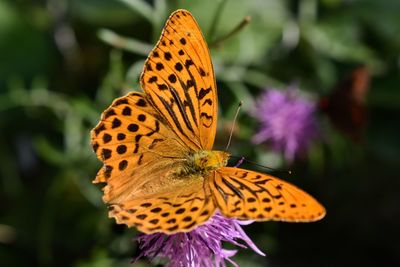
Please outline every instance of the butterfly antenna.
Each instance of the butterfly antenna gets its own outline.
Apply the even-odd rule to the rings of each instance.
[[[242,157],[231,155],[232,158],[236,158],[239,159],[239,163],[234,167],[236,167],[242,163],[243,162],[244,162],[260,167],[277,172],[290,174],[291,176],[292,172],[291,170],[282,170],[269,167],[262,165],[253,161],[251,161],[243,157]]]
[[[227,145],[226,146],[225,151],[227,151],[230,145],[233,134],[235,127],[237,118],[240,110],[243,103],[244,102],[240,101],[237,108],[236,113],[234,117],[233,123],[230,133]]]

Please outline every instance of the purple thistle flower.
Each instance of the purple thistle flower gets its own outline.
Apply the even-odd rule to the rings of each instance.
[[[249,247],[259,254],[265,256],[245,233],[242,229],[240,225],[246,225],[253,221],[239,221],[234,219],[226,218],[217,213],[209,221],[202,225],[187,233],[180,233],[169,235],[158,233],[148,235],[142,234],[137,238],[141,252],[137,259],[145,256],[152,260],[156,257],[169,260],[167,267],[209,267],[213,266],[218,267],[226,267],[225,261],[228,261],[235,266],[239,266],[230,258],[236,254],[237,250],[227,250],[222,247],[222,242],[228,242],[242,248]],[[239,240],[243,241],[246,244],[238,243]]]
[[[292,161],[297,154],[306,150],[314,138],[317,137],[317,126],[315,117],[316,109],[316,104],[300,96],[296,89],[282,90],[271,89],[263,93],[258,101],[252,115],[259,120],[261,125],[258,133],[252,137],[252,141],[257,144],[264,142],[269,142],[274,150],[278,152],[282,152],[288,161]]]

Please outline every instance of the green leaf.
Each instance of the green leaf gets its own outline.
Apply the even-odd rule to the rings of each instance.
[[[102,29],[98,31],[98,37],[103,41],[108,44],[109,44],[115,48],[121,49],[141,55],[147,56],[153,47],[153,46],[132,38],[125,37],[121,36],[114,32],[110,30],[106,29]]]
[[[153,15],[154,10],[152,8],[146,1],[142,0],[118,0],[121,2],[126,4],[127,6],[136,11],[149,21],[149,22],[154,23],[155,18]]]

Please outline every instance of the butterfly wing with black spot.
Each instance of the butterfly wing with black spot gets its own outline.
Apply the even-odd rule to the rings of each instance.
[[[128,197],[126,192],[138,185],[133,184],[139,180],[136,169],[142,166],[146,166],[149,170],[153,169],[155,164],[159,164],[168,165],[173,163],[173,158],[184,158],[189,150],[185,144],[170,129],[164,120],[154,109],[148,101],[144,94],[135,92],[115,100],[109,108],[104,111],[98,124],[91,132],[91,140],[93,148],[99,158],[104,164],[98,173],[94,181],[95,183],[106,182],[107,184],[104,198],[106,202],[117,199],[122,199]]]
[[[190,150],[186,144],[171,130],[165,120],[151,105],[144,94],[135,92],[115,100],[110,107],[103,112],[100,123],[92,130],[92,145],[98,157],[104,164],[93,183],[105,183],[103,200],[110,207],[109,216],[115,218],[117,222],[136,227],[140,230],[147,233],[156,232],[173,233],[179,231],[188,231],[205,221],[215,212],[215,206],[202,176],[193,174],[189,176],[178,175],[185,166],[187,157]]]
[[[164,117],[176,134],[193,150],[204,149],[208,150],[212,149],[215,136],[217,121],[217,94],[213,68],[208,48],[203,36],[195,20],[189,12],[184,10],[178,10],[171,15],[164,28],[160,39],[156,46],[150,54],[145,64],[141,78],[141,84],[143,89],[149,96],[153,105]]]
[[[310,195],[293,185],[269,175],[255,172],[238,168],[224,167],[213,173],[209,178],[209,183],[215,204],[224,216],[242,219],[249,219],[261,221],[272,220],[294,222],[309,222],[321,219],[325,214],[325,208],[320,204]]]
[[[149,190],[143,187],[133,198],[120,204],[116,203],[110,205],[109,215],[116,218],[117,223],[122,223],[131,226],[135,226],[139,230],[148,234],[156,232],[162,232],[168,234],[172,234],[178,232],[187,232],[207,221],[214,214],[216,209],[209,190],[206,186],[202,177],[198,177],[186,180],[182,179],[177,180],[172,177],[168,177],[168,169],[162,169],[162,171],[156,171],[148,174],[154,179],[157,175],[159,180],[167,185],[156,193],[143,195],[143,191]]]

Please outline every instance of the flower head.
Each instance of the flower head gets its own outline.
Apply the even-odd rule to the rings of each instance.
[[[187,233],[179,233],[171,235],[167,235],[162,233],[157,233],[148,235],[143,234],[138,237],[139,246],[142,251],[138,258],[146,256],[152,260],[157,257],[169,260],[167,267],[197,267],[202,266],[207,267],[211,266],[220,267],[226,267],[225,260],[236,266],[238,265],[230,258],[236,254],[237,250],[227,250],[222,247],[222,242],[228,242],[242,248],[250,247],[260,255],[264,255],[244,232],[240,225],[252,223],[249,221],[240,221],[223,217],[219,214],[216,214],[206,223]],[[239,239],[244,243],[238,243]]]
[[[295,89],[290,89],[286,91],[271,89],[262,94],[253,112],[253,116],[259,120],[261,124],[259,131],[252,139],[254,143],[269,142],[274,150],[278,152],[282,152],[287,160],[292,161],[296,154],[307,149],[311,142],[317,135],[317,126],[315,117],[316,107],[314,103],[307,99],[301,97]]]

